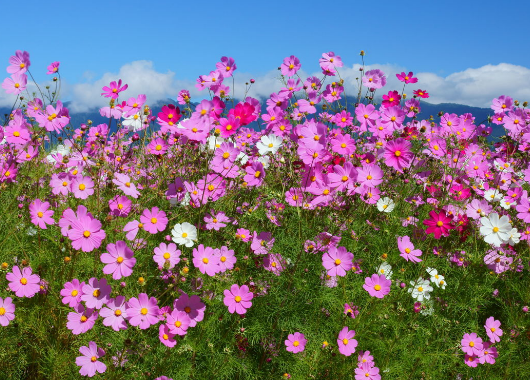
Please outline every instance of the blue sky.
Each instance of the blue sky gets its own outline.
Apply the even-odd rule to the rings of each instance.
[[[73,1],[57,0],[53,3],[31,0],[25,2],[18,15],[6,13],[2,20],[2,32],[0,38],[0,61],[7,65],[8,58],[17,50],[27,50],[31,56],[31,70],[38,81],[48,79],[45,75],[47,64],[59,60],[66,97],[75,97],[77,92],[95,89],[103,79],[117,75],[127,65],[171,81],[173,85],[191,85],[200,74],[209,74],[222,55],[234,57],[243,82],[248,77],[270,78],[286,56],[295,55],[300,59],[305,73],[311,74],[319,72],[318,60],[324,52],[333,51],[343,59],[346,70],[360,63],[359,50],[366,50],[366,64],[387,69],[389,78],[399,69],[427,74],[423,86],[421,77],[417,87],[445,92],[453,89],[455,81],[485,81],[489,75],[499,86],[499,91],[515,90],[525,97],[525,90],[515,88],[530,81],[530,52],[527,37],[529,11],[517,1],[411,1],[407,2],[385,1],[359,4],[354,1],[334,2],[312,1],[297,2],[279,1],[134,1]],[[437,94],[441,101],[451,97],[476,105],[484,100],[465,93],[460,97],[452,91],[447,94]],[[442,85],[454,73],[465,73]],[[149,61],[149,67],[142,65],[137,61]],[[482,83],[494,93],[491,83]],[[484,87],[475,86],[478,92],[484,92]],[[150,81],[148,74],[144,83]]]

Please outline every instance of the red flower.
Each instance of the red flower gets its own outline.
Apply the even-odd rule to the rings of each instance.
[[[425,98],[429,98],[429,94],[425,91],[419,89],[414,91],[414,95],[416,95],[418,97]]]
[[[434,210],[429,213],[429,216],[432,218],[423,221],[423,225],[429,226],[426,230],[426,234],[433,233],[435,238],[439,240],[441,236],[449,236],[449,229],[455,229],[455,227],[452,223],[452,218],[447,216],[447,214],[442,209],[438,214]]]

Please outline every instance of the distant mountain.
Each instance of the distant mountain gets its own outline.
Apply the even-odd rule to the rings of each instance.
[[[439,121],[439,112],[461,115],[467,113],[471,113],[475,118],[475,124],[486,123],[488,116],[493,116],[493,111],[488,108],[475,107],[459,104],[449,103],[433,104],[423,101],[421,103],[421,110],[418,115],[418,119],[427,119],[432,115],[435,121]],[[89,112],[70,113],[72,127],[78,128],[81,124],[85,124],[91,119],[92,125],[96,125],[104,123],[108,124],[108,119],[100,115],[98,110],[95,109]],[[154,104],[148,104],[151,108],[153,115],[157,115],[165,104],[177,104],[173,99],[167,99],[164,101],[159,101]],[[496,140],[506,133],[502,127],[492,124],[493,131],[489,139]],[[10,113],[10,109],[0,107],[0,121],[3,121],[4,117]],[[352,105],[356,103],[356,98],[347,97],[347,104]],[[262,113],[266,113],[266,105],[264,100],[262,103]],[[64,105],[68,108],[71,102],[65,102]],[[322,112],[322,107],[317,107],[317,112]],[[252,128],[257,129],[257,124],[253,123]],[[113,131],[115,127],[115,121],[113,121]]]

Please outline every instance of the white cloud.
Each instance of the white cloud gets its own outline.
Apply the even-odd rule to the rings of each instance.
[[[530,68],[504,63],[496,65],[487,65],[477,68],[471,68],[443,77],[434,73],[424,72],[414,73],[419,79],[419,83],[406,85],[405,91],[410,97],[414,89],[421,89],[430,93],[429,103],[455,103],[481,107],[489,107],[493,98],[505,94],[521,101],[530,101]],[[118,73],[105,73],[100,79],[87,83],[70,84],[63,81],[61,99],[73,101],[70,107],[72,112],[83,112],[107,105],[109,99],[101,96],[101,88],[119,79],[130,86],[123,94],[120,100],[146,93],[148,105],[167,98],[175,98],[181,89],[189,89],[193,102],[210,97],[206,90],[200,91],[195,88],[195,79],[177,78],[174,72],[160,73],[155,70],[151,61],[135,61],[121,67]],[[280,71],[272,70],[264,74],[256,75],[236,71],[234,76],[235,84],[233,89],[233,78],[226,79],[225,84],[231,87],[231,95],[239,99],[244,97],[246,90],[245,83],[252,78],[256,80],[246,95],[261,99],[267,99],[271,93],[279,91],[283,85],[280,81]],[[363,67],[365,71],[377,68],[382,70],[387,76],[387,85],[376,93],[380,96],[390,90],[402,90],[403,84],[396,79],[395,74],[410,71],[404,67],[390,64],[376,64]],[[346,93],[350,96],[356,96],[358,91],[359,63],[348,67],[339,68],[340,77],[345,81]],[[0,93],[0,106],[11,107],[15,98],[12,94],[7,95],[2,89]],[[301,70],[298,75],[304,79],[311,75],[322,77],[320,72],[309,74]],[[335,78],[328,78],[327,83],[331,82]],[[87,79],[92,74],[87,72]],[[363,88],[363,96],[367,89]],[[42,87],[48,83],[42,83]]]
[[[84,83],[68,85],[64,94],[73,101],[70,107],[72,112],[84,112],[97,107],[98,108],[108,105],[109,99],[101,96],[103,86],[108,86],[111,81],[117,81],[122,78],[123,84],[128,84],[128,89],[123,93],[119,100],[125,100],[131,97],[135,97],[141,94],[145,94],[147,98],[147,103],[153,103],[159,100],[165,99],[170,96],[176,96],[174,73],[170,71],[166,73],[159,73],[153,67],[153,62],[144,60],[132,62],[121,67],[118,73],[106,73],[99,79],[91,83]]]

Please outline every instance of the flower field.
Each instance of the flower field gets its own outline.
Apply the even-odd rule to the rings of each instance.
[[[428,93],[413,72],[391,73],[361,69],[355,83],[346,83],[339,75],[344,62],[333,52],[321,54],[319,76],[300,77],[301,62],[294,56],[286,57],[277,70],[282,89],[263,100],[232,92],[236,60],[223,56],[208,75],[200,75],[195,86],[206,99],[194,101],[188,89],[175,89],[176,101],[154,112],[144,94],[132,94],[119,77],[100,90],[108,105],[98,110],[108,123],[72,125],[68,108],[60,99],[60,62],[32,70],[29,52],[17,51],[9,60],[2,88],[15,99],[11,113],[0,119],[0,365],[0,379],[211,379],[509,379],[530,379],[530,194],[530,112],[526,103],[501,94],[491,102],[491,116],[486,120],[442,112],[423,120],[417,116]],[[487,140],[494,128],[504,128],[506,134],[498,141]],[[389,74],[403,83],[401,89],[386,89]],[[42,87],[33,78],[50,75],[52,85]],[[249,78],[247,92],[255,82]]]

